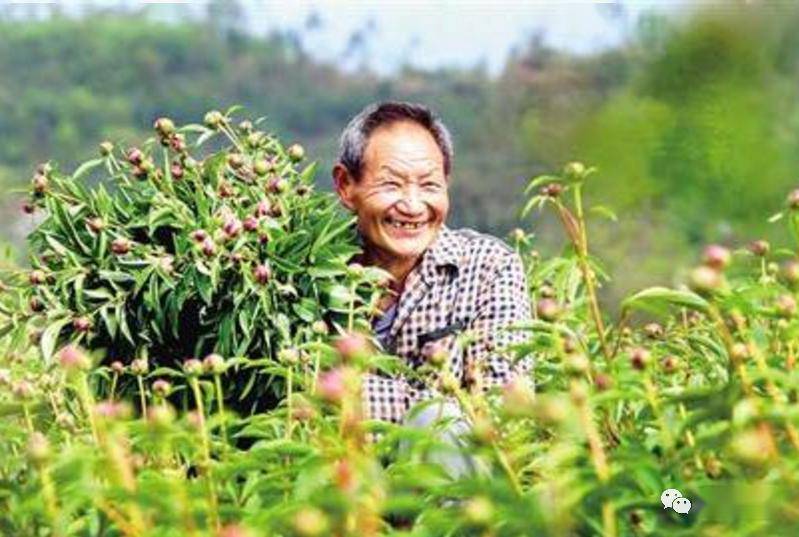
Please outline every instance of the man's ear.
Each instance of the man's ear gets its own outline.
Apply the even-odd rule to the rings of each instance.
[[[351,211],[355,211],[354,194],[354,189],[355,181],[346,167],[340,163],[336,163],[332,169],[333,185],[335,190],[342,204],[346,208]]]

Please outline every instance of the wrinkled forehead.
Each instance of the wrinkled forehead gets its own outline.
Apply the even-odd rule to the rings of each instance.
[[[401,121],[386,125],[382,125],[370,133],[364,153],[364,171],[368,174],[374,174],[382,171],[406,175],[422,175],[436,173],[443,174],[444,166],[443,154],[431,133],[422,126],[413,122]]]

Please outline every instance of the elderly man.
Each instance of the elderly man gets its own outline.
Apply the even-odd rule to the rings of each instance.
[[[519,255],[500,240],[468,229],[452,230],[447,227],[453,148],[450,134],[440,119],[428,108],[419,104],[392,101],[369,105],[351,120],[341,136],[339,158],[332,171],[336,191],[342,204],[355,214],[364,252],[360,262],[381,267],[393,275],[392,291],[380,302],[381,315],[373,321],[376,335],[386,350],[406,360],[414,368],[420,367],[433,349],[463,387],[478,374],[484,386],[506,383],[513,375],[530,367],[526,362],[516,367],[502,349],[524,335],[504,329],[518,322],[530,319],[530,306],[524,270]],[[408,379],[368,375],[363,382],[363,403],[369,418],[402,423],[413,404],[436,394],[433,388]],[[463,349],[456,345],[457,334],[470,330],[475,336]],[[457,415],[456,406],[447,406],[443,413],[448,416]],[[431,422],[430,415],[415,418],[415,424]]]

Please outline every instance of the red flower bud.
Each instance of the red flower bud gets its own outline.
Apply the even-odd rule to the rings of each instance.
[[[633,368],[640,371],[645,369],[650,359],[650,355],[649,351],[643,348],[638,347],[633,349],[630,354],[631,366],[632,364]]]
[[[344,372],[341,368],[337,368],[323,373],[319,376],[317,384],[317,391],[321,398],[331,403],[338,404],[344,399],[347,391]]]
[[[22,207],[24,213],[27,214],[33,214],[35,211],[35,205],[29,202],[25,202]]]
[[[558,303],[554,300],[550,298],[542,298],[537,302],[536,311],[538,317],[548,322],[554,322],[560,315],[561,309]]]
[[[722,270],[728,266],[731,260],[731,254],[728,249],[719,245],[713,244],[706,247],[703,254],[703,264],[718,270]]]
[[[45,273],[40,270],[32,270],[29,275],[29,282],[33,285],[40,285],[45,283],[47,278]]]
[[[135,166],[140,165],[144,157],[142,151],[137,148],[131,148],[127,153],[126,157],[129,163]]]
[[[202,251],[205,256],[210,257],[214,255],[216,251],[216,246],[214,242],[210,237],[206,237],[202,243]]]
[[[253,216],[249,216],[245,218],[243,223],[244,229],[249,232],[257,230],[259,225],[259,222],[257,218]]]
[[[184,170],[181,165],[177,163],[173,163],[170,168],[171,177],[175,180],[179,180],[183,178],[184,174]]]
[[[370,355],[372,350],[369,342],[363,334],[356,332],[349,332],[335,340],[334,346],[340,357],[346,362],[362,359]]]
[[[127,254],[131,248],[131,244],[128,238],[120,237],[113,240],[111,244],[111,250],[114,254],[121,255]]]
[[[242,221],[235,217],[230,217],[225,220],[222,228],[224,233],[228,239],[232,239],[238,236],[242,229]]]
[[[89,358],[82,350],[75,346],[71,345],[66,345],[59,353],[59,364],[65,369],[69,371],[87,370],[92,366]]]
[[[87,332],[91,329],[92,324],[90,319],[86,317],[78,317],[73,320],[72,324],[74,329],[78,332]]]
[[[770,245],[767,241],[763,240],[756,240],[749,244],[749,249],[751,253],[759,257],[763,257],[767,255],[770,249]]]
[[[184,153],[187,148],[185,138],[182,134],[176,133],[169,138],[169,143],[172,149],[176,152],[180,153]]]
[[[268,282],[271,277],[271,269],[268,264],[264,263],[256,266],[253,270],[253,275],[256,281],[260,284],[264,284]]]
[[[284,192],[288,188],[288,183],[283,179],[279,177],[272,177],[267,184],[267,188],[269,192],[276,194]]]
[[[259,217],[267,216],[270,212],[270,203],[266,200],[261,200],[257,205],[255,213],[256,216]]]

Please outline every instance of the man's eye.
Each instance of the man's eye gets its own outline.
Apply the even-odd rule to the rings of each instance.
[[[401,186],[399,182],[397,181],[386,181],[381,184],[385,187],[395,188],[399,188]]]
[[[422,187],[428,190],[438,190],[442,188],[442,184],[435,182],[427,182],[423,183]]]

